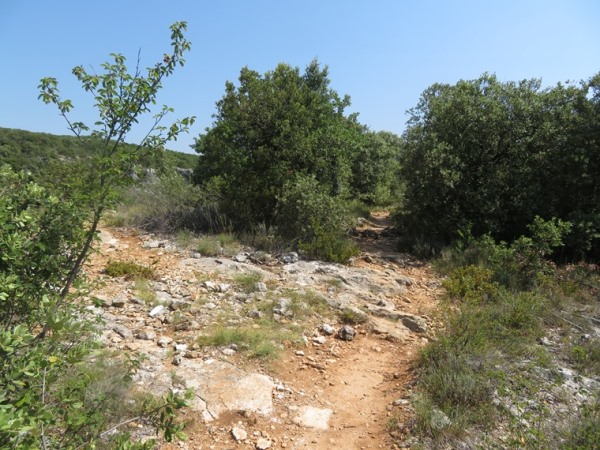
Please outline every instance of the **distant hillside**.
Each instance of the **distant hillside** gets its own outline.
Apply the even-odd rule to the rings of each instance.
[[[45,165],[51,162],[62,161],[85,160],[91,156],[92,150],[83,145],[75,136],[62,136],[45,133],[32,132],[23,130],[4,128],[0,128],[0,164],[8,163],[16,170],[27,170],[38,174]],[[167,150],[165,154],[164,166],[191,169],[195,168],[197,161],[196,155]],[[148,161],[147,165],[154,168],[157,163]]]

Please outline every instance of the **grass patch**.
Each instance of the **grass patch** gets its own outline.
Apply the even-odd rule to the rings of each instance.
[[[217,256],[221,254],[221,247],[219,241],[213,236],[203,236],[197,240],[196,249],[201,255],[209,257],[213,257]]]
[[[137,297],[143,301],[147,305],[152,306],[157,303],[157,299],[156,292],[147,280],[142,278],[136,278],[134,286],[136,291]]]
[[[600,339],[590,337],[585,340],[577,342],[570,347],[570,357],[576,368],[581,372],[590,377],[600,377]]]
[[[251,358],[268,359],[274,359],[278,357],[284,348],[284,342],[289,341],[289,342],[296,341],[300,338],[300,335],[291,330],[279,326],[269,321],[262,321],[252,326],[238,327],[233,328],[220,326],[215,328],[208,334],[204,336],[200,336],[197,341],[199,345],[220,347],[234,344]]]
[[[195,237],[194,233],[189,230],[184,229],[176,232],[175,237],[178,246],[185,249],[190,247],[193,243]]]
[[[366,323],[368,320],[367,314],[360,312],[350,308],[344,308],[339,311],[338,316],[339,319],[342,323],[350,325],[357,325]]]
[[[579,413],[577,418],[571,422],[569,429],[565,432],[565,441],[562,448],[569,449],[597,449],[600,442],[600,398],[596,398],[592,404],[583,408]]]
[[[156,278],[156,273],[154,269],[150,267],[140,265],[131,261],[117,261],[109,260],[105,268],[105,273],[112,277],[124,277],[127,279],[133,279],[137,278],[146,279],[152,279]]]
[[[236,288],[246,293],[250,293],[258,291],[257,285],[263,278],[262,274],[258,272],[253,271],[249,272],[237,274],[233,277],[233,282]]]
[[[240,250],[240,244],[232,233],[221,233],[216,235],[204,235],[196,239],[196,248],[199,253],[205,256],[213,257],[222,255],[227,256],[232,256]]]

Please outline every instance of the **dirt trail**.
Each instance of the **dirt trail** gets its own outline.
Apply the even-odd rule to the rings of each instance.
[[[384,214],[376,214],[358,228],[356,239],[363,252],[350,267],[302,262],[290,265],[256,266],[282,287],[307,286],[331,299],[331,304],[349,302],[369,312],[367,323],[355,326],[356,336],[351,342],[324,335],[317,344],[318,332],[308,333],[305,346],[300,349],[289,346],[278,361],[266,365],[245,359],[242,354],[216,357],[244,371],[264,374],[273,381],[272,408],[268,414],[236,410],[223,412],[214,420],[206,422],[201,414],[191,408],[182,414],[188,422],[188,441],[161,447],[167,449],[242,449],[259,448],[282,449],[396,449],[399,436],[389,434],[389,424],[408,422],[411,412],[409,397],[413,366],[418,350],[427,340],[435,326],[430,313],[436,308],[440,287],[430,268],[408,255],[395,253],[392,239],[385,234],[390,219]],[[103,230],[103,242],[99,253],[94,255],[86,272],[104,283],[96,292],[103,297],[134,297],[135,291],[131,282],[107,279],[101,272],[108,260],[130,260],[155,268],[164,284],[170,286],[169,292],[188,289],[191,293],[184,300],[196,298],[198,269],[208,272],[212,266],[219,268],[212,275],[227,280],[228,270],[245,270],[245,266],[220,258],[189,260],[187,254],[172,248],[150,244],[152,236],[138,235],[130,230]],[[198,330],[180,331],[172,324],[147,318],[148,312],[133,303],[126,303],[124,311],[109,306],[101,312],[134,330],[132,336],[139,336],[139,329],[152,330],[177,342],[201,332],[206,325],[220,319],[211,310],[196,316]],[[174,373],[176,369],[153,342],[115,335],[114,328],[105,332],[105,341],[112,347],[149,353],[153,378],[164,368],[165,373]],[[184,362],[191,368],[188,373],[195,373],[215,358],[215,353],[188,353]],[[227,307],[230,294],[210,294]],[[343,280],[343,287],[333,289],[329,283],[331,277]],[[235,438],[231,432],[235,428],[243,430],[242,438]],[[309,422],[314,418],[316,423],[305,424],[299,418],[304,412]],[[331,323],[337,330],[342,324]]]

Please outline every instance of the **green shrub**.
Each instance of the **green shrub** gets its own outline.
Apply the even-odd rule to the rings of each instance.
[[[570,230],[570,224],[556,219],[545,221],[537,216],[533,223],[528,227],[531,236],[522,236],[509,245],[504,242],[497,243],[488,235],[473,239],[469,232],[461,233],[461,239],[450,248],[443,251],[441,256],[435,264],[439,271],[448,274],[461,267],[477,265],[492,271],[493,275],[492,280],[513,291],[524,289],[530,289],[543,284],[554,271],[554,265],[547,259],[553,250],[561,246],[563,236]]]
[[[217,256],[221,254],[221,247],[218,240],[213,236],[203,236],[197,240],[196,249],[201,255],[209,257],[213,257]]]
[[[492,270],[478,266],[469,265],[465,267],[460,267],[454,271],[451,277],[442,284],[451,298],[471,303],[488,302],[492,302],[496,299],[499,289],[499,285],[492,281],[493,274]]]
[[[340,263],[346,263],[350,258],[360,255],[360,250],[354,242],[348,238],[316,229],[314,239],[308,242],[301,241],[297,244],[299,250],[314,258],[325,261]]]
[[[345,324],[354,325],[363,324],[368,321],[368,315],[365,313],[361,313],[357,311],[350,308],[344,308],[339,312],[338,316],[341,322]]]
[[[298,176],[294,181],[285,185],[283,194],[278,198],[278,211],[276,219],[278,233],[286,239],[299,241],[298,247],[310,256],[332,262],[346,262],[349,258],[358,254],[360,250],[346,237],[351,225],[351,220],[345,203],[343,199],[330,196],[324,187],[319,184],[314,177],[304,177]]]
[[[600,339],[594,338],[589,338],[588,340],[571,345],[571,354],[570,356],[576,367],[583,372],[592,376],[596,376],[600,375]]]
[[[570,427],[565,434],[565,440],[562,445],[562,448],[570,450],[578,450],[597,449],[600,441],[600,399],[597,398],[592,400],[592,403],[581,408],[577,418],[570,423]]]
[[[141,278],[146,279],[154,279],[156,276],[155,270],[151,267],[143,266],[131,261],[115,261],[109,260],[105,268],[105,273],[112,277],[124,277],[127,279]]]
[[[119,207],[109,217],[109,223],[122,226],[127,225],[164,233],[173,233],[179,230],[204,231],[218,232],[229,228],[227,220],[220,212],[216,199],[208,192],[190,183],[177,173],[171,172],[158,177],[150,176],[138,183],[124,190]]]

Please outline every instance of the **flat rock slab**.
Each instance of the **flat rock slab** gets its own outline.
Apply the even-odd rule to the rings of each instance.
[[[297,425],[305,427],[324,430],[329,427],[329,420],[333,412],[331,409],[322,409],[310,406],[305,406],[300,408],[299,413],[293,420]]]
[[[372,331],[376,334],[381,335],[392,341],[402,341],[407,338],[410,334],[410,330],[401,322],[394,322],[383,318],[375,317],[370,317],[370,323]]]
[[[183,359],[180,366],[176,370],[176,377],[184,381],[187,388],[194,389],[195,399],[191,405],[192,409],[202,413],[204,420],[209,421],[217,419],[221,414],[227,411],[249,411],[268,416],[273,410],[272,393],[274,388],[274,384],[271,378],[265,375],[256,373],[248,373],[228,362],[212,359],[200,361]]]

